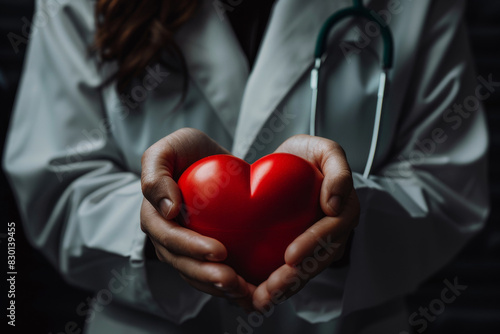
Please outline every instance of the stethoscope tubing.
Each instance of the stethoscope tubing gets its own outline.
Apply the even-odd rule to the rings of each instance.
[[[310,124],[309,134],[316,137],[318,91],[319,89],[319,79],[320,69],[323,62],[328,34],[331,29],[339,22],[348,17],[356,16],[366,18],[378,24],[381,30],[384,46],[384,51],[382,64],[382,68],[379,79],[379,86],[377,96],[376,112],[375,116],[369,153],[363,174],[363,178],[368,178],[372,168],[376,152],[379,135],[385,94],[387,83],[388,71],[392,68],[393,62],[394,45],[392,33],[388,25],[382,24],[383,20],[379,15],[372,11],[368,11],[362,4],[361,0],[354,0],[354,6],[340,11],[331,15],[323,25],[317,39],[315,51],[314,65],[311,71],[310,79],[311,97]]]

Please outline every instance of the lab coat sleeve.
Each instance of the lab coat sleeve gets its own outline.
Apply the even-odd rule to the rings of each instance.
[[[36,15],[40,20],[33,23],[28,53],[7,141],[3,164],[15,193],[27,236],[30,242],[46,256],[69,283],[98,292],[97,303],[104,307],[111,299],[178,323],[195,316],[209,297],[186,284],[173,269],[162,263],[153,263],[151,268],[145,264],[143,250],[146,237],[140,229],[140,209],[142,198],[139,175],[128,170],[119,147],[113,139],[99,87],[103,79],[94,57],[89,56],[87,47],[91,44],[94,30],[93,1],[37,1]],[[145,272],[151,275],[164,275],[162,285],[152,291]],[[75,310],[80,316],[86,315],[93,319],[87,304]]]
[[[460,250],[484,225],[489,209],[487,178],[487,156],[488,138],[484,112],[479,102],[490,94],[491,86],[478,87],[470,54],[467,35],[462,19],[464,1],[458,1],[452,5],[445,1],[433,1],[429,12],[417,53],[415,67],[405,69],[412,76],[402,108],[398,130],[393,142],[392,154],[385,163],[379,163],[370,179],[365,179],[359,174],[354,172],[354,184],[361,203],[361,218],[353,240],[349,271],[346,282],[343,301],[343,311],[347,313],[360,308],[370,307],[410,293],[423,281],[451,260]],[[447,277],[452,282],[455,277]]]

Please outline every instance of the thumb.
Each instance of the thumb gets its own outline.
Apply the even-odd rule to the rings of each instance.
[[[344,202],[350,195],[353,187],[352,174],[343,149],[339,144],[331,140],[320,137],[305,135],[296,135],[290,138],[277,148],[276,152],[284,152],[297,155],[309,161],[320,169],[324,177],[321,189],[320,200],[321,207],[324,213],[329,216],[338,216],[342,211]]]
[[[177,184],[174,180],[172,176],[174,172],[173,167],[168,162],[168,156],[171,154],[165,150],[161,150],[153,146],[144,153],[142,161],[141,185],[144,196],[156,209],[165,219],[173,219],[179,214],[182,201],[180,191]]]
[[[215,154],[228,154],[229,152],[220,146],[208,136],[199,130],[187,128],[183,128],[161,139],[146,150],[142,157],[142,162],[141,185],[144,196],[156,209],[165,219],[173,219],[178,215],[181,209],[182,199],[179,188],[175,180],[193,163],[204,157]]]
[[[320,202],[322,209],[327,216],[338,216],[343,210],[345,200],[350,196],[353,186],[352,174],[346,158],[345,152],[339,144],[329,140],[319,147],[320,155],[320,168],[324,176],[320,197]]]

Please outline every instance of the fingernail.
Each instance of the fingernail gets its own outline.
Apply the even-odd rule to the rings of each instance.
[[[220,282],[212,284],[215,285],[213,286],[220,290],[224,292],[228,291],[228,288],[224,287],[225,286],[221,283]]]
[[[167,218],[173,206],[173,202],[170,200],[166,198],[165,198],[161,200],[160,201],[159,207],[164,217]]]
[[[206,256],[205,258],[209,261],[215,261],[219,260],[215,257],[215,255],[211,253],[207,255]]]
[[[332,196],[328,201],[328,205],[334,213],[336,215],[338,215],[340,213],[341,209],[341,197],[336,195],[334,196]]]

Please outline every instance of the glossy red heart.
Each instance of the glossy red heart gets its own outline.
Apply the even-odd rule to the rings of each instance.
[[[185,226],[203,235],[217,239],[227,248],[228,256],[225,262],[234,268],[236,272],[249,282],[259,284],[268,278],[270,274],[284,263],[284,254],[287,246],[321,216],[319,201],[320,190],[323,177],[319,170],[309,162],[292,154],[277,153],[263,157],[251,165],[240,159],[229,155],[215,155],[200,160],[189,167],[181,176],[178,182],[184,201],[183,218]]]

